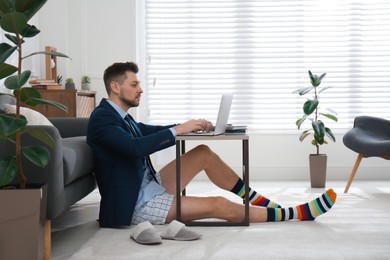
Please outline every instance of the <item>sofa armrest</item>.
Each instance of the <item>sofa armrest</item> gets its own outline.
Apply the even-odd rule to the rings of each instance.
[[[29,128],[38,128],[44,130],[47,134],[51,136],[55,144],[55,149],[49,147],[40,141],[27,134],[23,134],[21,142],[23,146],[44,146],[50,151],[50,159],[48,165],[43,168],[38,167],[25,158],[22,158],[23,170],[28,183],[48,183],[48,193],[47,216],[50,219],[58,213],[52,211],[58,207],[56,204],[65,204],[66,200],[64,193],[63,160],[63,150],[62,139],[56,127],[44,125],[26,126]],[[1,158],[15,154],[15,144],[3,139],[0,142],[0,158]],[[16,177],[12,183],[17,185],[18,181],[18,177]]]
[[[64,117],[56,117],[52,118],[48,118],[53,125],[57,128],[62,138],[80,136],[86,136],[87,134],[87,130],[89,118],[84,118]]]

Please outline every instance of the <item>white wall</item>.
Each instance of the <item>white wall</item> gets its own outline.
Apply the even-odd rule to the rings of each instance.
[[[137,62],[135,12],[136,0],[117,0],[113,1],[95,0],[49,0],[39,13],[40,45],[42,49],[47,45],[56,47],[58,51],[68,54],[73,60],[59,60],[58,65],[58,73],[65,77],[73,77],[79,89],[81,76],[85,74],[91,75],[92,83],[92,89],[97,91],[97,101],[106,96],[102,76],[104,69],[113,62],[133,60]],[[296,134],[276,135],[250,135],[250,174],[252,180],[308,180],[308,155],[316,150],[309,142],[300,143],[298,139],[299,135],[298,129]],[[342,142],[343,132],[336,136],[337,142],[324,146],[320,151],[328,155],[328,180],[347,180],[357,155],[346,148]],[[360,179],[390,179],[389,169],[390,163],[379,158],[363,159],[356,178]],[[238,172],[240,172],[241,156],[241,144],[237,142],[226,143],[210,142],[209,144]],[[174,148],[153,157],[157,169],[174,158]],[[41,71],[44,72],[44,63],[42,58]]]
[[[73,59],[71,60],[58,58],[58,74],[63,75],[64,79],[68,77],[74,78],[77,88],[81,88],[81,76],[86,74],[91,77],[92,85],[92,89],[97,91],[97,100],[100,101],[106,94],[102,78],[103,72],[106,67],[116,61],[123,61],[134,60],[135,56],[135,18],[131,11],[135,9],[135,1],[121,0],[109,1],[97,0],[49,0],[39,13],[40,45],[42,50],[46,46],[53,46],[57,48],[57,51],[65,53]],[[42,57],[41,70],[44,74],[44,62]]]

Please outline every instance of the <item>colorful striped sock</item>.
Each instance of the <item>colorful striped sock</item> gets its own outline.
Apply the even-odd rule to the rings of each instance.
[[[256,206],[260,206],[272,208],[281,208],[281,206],[274,202],[270,200],[253,190],[249,187],[249,203]],[[240,197],[244,199],[245,197],[245,184],[242,179],[239,178],[236,184],[231,191],[232,192]]]
[[[334,204],[336,200],[337,195],[332,189],[328,189],[326,192],[319,197],[307,203],[293,207],[285,208],[277,208],[273,209],[269,208],[267,210],[267,221],[284,221],[293,219],[304,220],[313,220],[317,217],[325,213],[330,210],[330,209]]]

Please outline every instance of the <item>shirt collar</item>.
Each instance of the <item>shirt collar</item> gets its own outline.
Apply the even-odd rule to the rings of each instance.
[[[122,118],[126,118],[125,117],[127,114],[127,112],[125,111],[112,101],[108,99],[105,100],[119,113],[119,114]]]

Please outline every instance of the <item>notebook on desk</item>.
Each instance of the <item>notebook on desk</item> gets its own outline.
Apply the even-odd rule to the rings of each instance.
[[[227,124],[230,112],[232,102],[233,98],[233,95],[229,94],[223,94],[221,100],[218,115],[214,131],[207,132],[203,131],[197,132],[193,132],[185,134],[181,134],[179,135],[189,136],[187,135],[194,136],[212,136],[224,134]]]

